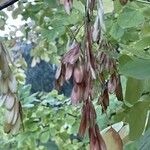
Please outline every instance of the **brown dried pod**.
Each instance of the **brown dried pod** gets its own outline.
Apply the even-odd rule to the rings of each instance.
[[[123,101],[123,95],[122,88],[121,84],[120,75],[118,75],[117,80],[117,84],[115,92],[116,96],[118,100]]]
[[[73,65],[69,63],[67,64],[66,65],[65,79],[66,81],[70,79],[72,75],[73,71]]]
[[[89,131],[90,145],[90,150],[95,150],[100,149],[98,147],[97,138],[96,140],[96,135],[94,127],[89,127]]]
[[[113,74],[112,74],[108,82],[108,89],[109,93],[114,93],[116,89],[117,83],[117,78],[115,73]]]
[[[84,137],[88,124],[86,114],[86,109],[84,104],[82,110],[82,115],[80,123],[79,131],[78,132],[79,136]]]
[[[80,66],[75,66],[74,71],[74,79],[76,83],[81,83],[83,79],[84,74],[84,70],[82,65],[78,65]]]
[[[101,134],[100,133],[98,125],[96,123],[95,128],[95,130],[98,142],[99,146],[99,149],[102,150],[107,150],[105,142]]]
[[[60,63],[57,67],[57,69],[55,74],[55,78],[56,80],[60,77],[62,69],[62,64]]]
[[[102,111],[104,112],[107,108],[109,105],[109,97],[108,90],[109,89],[105,88],[99,98],[98,101],[101,105],[102,107]]]
[[[98,126],[96,123],[94,127],[90,127],[89,130],[90,144],[90,150],[107,150],[106,145],[101,135],[100,134],[98,127]]]
[[[65,64],[70,63],[71,64],[75,64],[76,60],[77,61],[79,57],[80,48],[80,44],[78,43],[73,43],[71,46],[69,51],[64,55],[62,59],[62,63]]]
[[[63,74],[56,80],[55,85],[55,87],[58,91],[60,87],[63,86],[65,79],[65,78]]]
[[[82,97],[82,88],[80,84],[75,84],[74,86],[71,94],[71,98],[72,104],[76,105],[77,104],[78,104]]]
[[[90,77],[89,73],[85,73],[85,83],[84,87],[85,85],[84,98],[83,98],[85,102],[89,97],[90,95],[91,97],[92,88],[92,84],[91,75]]]
[[[90,121],[89,119],[89,125],[90,127],[94,127],[96,122],[96,112],[94,107],[92,103],[93,102],[89,102],[90,107],[89,110],[90,108],[89,113],[89,117]]]

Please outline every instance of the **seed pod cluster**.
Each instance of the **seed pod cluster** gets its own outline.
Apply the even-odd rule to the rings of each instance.
[[[109,54],[104,51],[100,51],[97,57],[97,62],[100,62],[97,64],[97,68],[99,71],[99,76],[101,87],[101,93],[98,99],[98,103],[101,104],[104,110],[103,111],[107,109],[107,106],[109,106],[109,94],[111,94],[115,93],[117,99],[122,101],[123,99],[122,88],[120,79],[120,75],[117,72],[117,61],[113,58],[109,56]],[[106,49],[110,51],[114,51],[116,50],[112,48],[110,44],[107,43],[107,44],[103,41],[104,42],[100,48],[101,49]],[[110,75],[108,77],[104,75],[106,72]]]
[[[59,87],[63,85],[64,81],[66,81],[70,79],[72,77],[74,81],[74,86],[72,91],[71,98],[72,104],[76,105],[82,98],[83,97],[84,83],[83,76],[84,78],[84,67],[81,63],[80,56],[80,44],[75,42],[73,42],[73,43],[70,47],[69,51],[62,57],[61,64],[57,69],[55,77],[56,79],[56,86]]]
[[[108,55],[110,51],[114,50],[104,37],[105,31],[106,30],[104,22],[104,15],[103,4],[102,0],[87,0],[86,3],[85,17],[84,28],[85,29],[84,36],[84,43],[80,45],[76,42],[72,45],[70,49],[62,58],[60,67],[57,69],[56,78],[56,85],[62,86],[64,82],[72,77],[74,82],[74,86],[72,90],[71,99],[72,103],[75,104],[82,102],[83,103],[82,110],[80,126],[78,134],[83,138],[87,131],[89,132],[90,148],[92,150],[106,150],[106,146],[104,141],[100,133],[98,126],[96,122],[96,112],[92,101],[93,99],[93,93],[95,92],[93,84],[95,79],[99,79],[100,86],[99,88],[101,93],[98,99],[98,103],[102,106],[104,112],[109,104],[109,94],[115,93],[119,101],[123,99],[121,86],[120,77],[117,72],[117,61],[113,58]],[[92,25],[93,11],[95,7],[97,1],[97,14],[95,22],[93,26]],[[93,42],[97,42],[99,48],[95,56],[93,52]],[[81,51],[79,50],[84,49]],[[82,55],[79,54],[82,53]]]
[[[11,70],[9,66],[9,63],[7,58],[6,51],[2,43],[0,43],[0,69],[1,73],[0,80],[0,89],[1,93],[0,100],[0,106],[4,106],[6,108],[5,117],[4,130],[6,133],[10,133],[14,134],[19,130],[21,121],[21,106],[20,102],[19,102],[16,94],[17,92],[17,82],[15,78],[11,72]]]

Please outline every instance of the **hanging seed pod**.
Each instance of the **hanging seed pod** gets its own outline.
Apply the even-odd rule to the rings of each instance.
[[[11,125],[13,124],[5,123],[4,124],[4,132],[6,133],[10,133],[11,130],[13,126]]]
[[[78,104],[82,97],[82,91],[83,93],[82,89],[82,86],[79,84],[75,84],[72,91],[71,96],[72,105],[73,103],[74,105]]]
[[[10,75],[8,83],[9,88],[12,93],[16,93],[17,91],[17,82],[14,76],[12,75]]]
[[[19,130],[20,126],[20,118],[19,120],[21,113],[20,115],[19,108],[20,106],[18,101],[16,97],[17,87],[17,82],[15,78],[11,72],[11,70],[8,64],[10,64],[9,63],[6,56],[6,51],[3,46],[1,42],[0,44],[0,63],[1,75],[2,73],[0,80],[0,90],[2,94],[0,97],[0,106],[5,106],[6,110],[5,117],[4,130],[6,133],[10,133],[10,132],[14,134],[15,133]]]
[[[20,115],[19,115],[15,124],[16,125],[13,125],[10,132],[13,134],[15,134],[19,131],[21,122],[21,118]]]
[[[74,0],[64,0],[64,5],[65,11],[68,12],[66,13],[70,15],[72,9],[73,1]]]
[[[11,110],[14,106],[15,102],[15,98],[13,94],[8,94],[7,96],[4,104],[7,110]]]
[[[84,73],[83,65],[78,65],[80,66],[75,66],[74,71],[74,79],[76,83],[81,83],[83,79]]]
[[[56,80],[60,77],[62,69],[62,64],[60,62],[60,66],[59,64],[56,71],[55,78]]]
[[[73,65],[72,65],[69,63],[67,64],[66,64],[65,68],[66,66],[65,79],[66,81],[70,79],[72,75],[73,71]]]
[[[8,93],[8,88],[9,90],[8,83],[8,79],[3,79],[3,77],[0,81],[0,89],[1,93],[5,94]]]
[[[122,5],[126,5],[128,1],[129,0],[119,0],[121,4]]]
[[[100,26],[99,17],[97,16],[93,27],[92,38],[94,42],[98,42],[100,37],[100,28],[99,30]]]
[[[82,110],[82,115],[80,123],[79,131],[78,132],[79,136],[84,137],[86,130],[88,126],[88,123],[86,115],[86,109],[84,104]]]
[[[90,127],[89,130],[90,146],[90,150],[99,149],[97,141],[95,132],[94,127]]]
[[[7,95],[4,95],[4,94],[0,96],[0,107],[3,106],[7,97]]]
[[[75,64],[79,57],[80,48],[80,44],[78,43],[74,43],[70,46],[70,50],[64,55],[62,59],[62,63],[65,64],[69,63],[73,65],[74,64]]]
[[[107,150],[105,141],[104,140],[101,134],[100,135],[100,131],[98,125],[96,123],[95,128],[95,130],[98,142],[100,150]]]
[[[116,73],[112,74],[108,82],[108,89],[109,93],[114,93],[116,89],[117,83],[117,79],[115,74]]]
[[[90,107],[89,116],[90,122],[89,120],[89,125],[90,127],[94,127],[96,122],[96,112],[94,107],[92,103],[90,103]]]
[[[106,88],[101,92],[103,93],[99,96],[98,101],[98,103],[101,104],[102,108],[102,111],[105,112],[105,111],[109,105],[109,98],[108,89]]]
[[[117,80],[117,84],[115,92],[116,96],[118,100],[123,101],[123,95],[121,83],[120,76],[118,74]]]
[[[15,112],[15,107],[14,107],[9,111],[10,110],[6,110],[5,115],[6,122],[9,124],[11,124],[13,120]]]

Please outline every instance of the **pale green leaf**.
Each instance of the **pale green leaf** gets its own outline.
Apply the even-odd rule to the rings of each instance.
[[[144,17],[140,11],[133,9],[125,7],[121,13],[120,14],[118,18],[118,24],[123,28],[127,28],[136,27],[144,22]]]

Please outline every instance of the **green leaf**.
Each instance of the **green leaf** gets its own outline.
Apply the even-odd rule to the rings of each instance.
[[[150,79],[150,69],[149,64],[150,66],[150,60],[135,58],[133,60],[126,63],[122,65],[123,64],[118,64],[120,65],[119,68],[119,72],[124,75],[127,76],[138,79]]]
[[[141,33],[143,37],[148,36],[150,36],[150,22],[145,22],[142,28],[141,29]]]
[[[150,127],[145,133],[143,137],[141,137],[139,144],[139,149],[142,150],[148,150],[150,147]]]
[[[147,112],[149,108],[149,102],[147,101],[144,101],[136,103],[133,107],[132,106],[126,117],[126,121],[129,123],[130,131],[129,136],[130,140],[134,140],[140,136],[141,136],[145,126],[146,116],[147,118]]]
[[[127,55],[124,54],[120,56],[119,59],[119,64],[120,66],[118,67],[121,67],[127,63],[128,62],[132,61],[131,57]]]
[[[135,41],[139,40],[139,33],[136,28],[130,28],[126,30],[122,38],[122,41],[126,44],[127,42],[127,46],[129,42],[135,42]],[[132,44],[133,43],[131,43],[131,44]]]
[[[75,0],[73,3],[74,8],[78,10],[82,13],[86,12],[85,11],[85,8],[82,2],[78,0]]]
[[[124,34],[124,30],[116,23],[114,24],[113,25],[110,31],[110,35],[116,40],[120,39],[123,35]]]
[[[145,36],[147,37],[144,37],[135,43],[133,46],[137,51],[140,50],[138,51],[142,50],[141,51],[145,49],[145,48],[149,48],[150,46],[150,36]]]
[[[50,135],[49,131],[45,131],[47,132],[43,132],[41,135],[40,140],[42,143],[47,143],[50,137]]]
[[[136,141],[132,142],[129,142],[129,143],[125,145],[123,150],[138,150],[138,142]]]
[[[65,122],[70,125],[73,125],[75,122],[75,118],[73,116],[67,115],[66,119],[65,117]]]
[[[46,3],[51,7],[56,7],[58,3],[58,0],[44,0],[45,4]]]
[[[140,98],[142,94],[143,90],[143,85],[144,83],[143,82],[145,81],[141,80],[140,80],[132,78],[128,78],[126,85],[125,100],[131,104],[133,104],[137,102]]]
[[[118,21],[118,24],[123,28],[127,28],[136,27],[144,22],[144,17],[140,11],[138,10],[132,9],[127,7],[126,6],[120,14],[117,21]]]
[[[149,12],[150,8],[148,5],[147,7],[145,7],[142,9],[143,15],[149,19],[150,17],[150,10]]]

